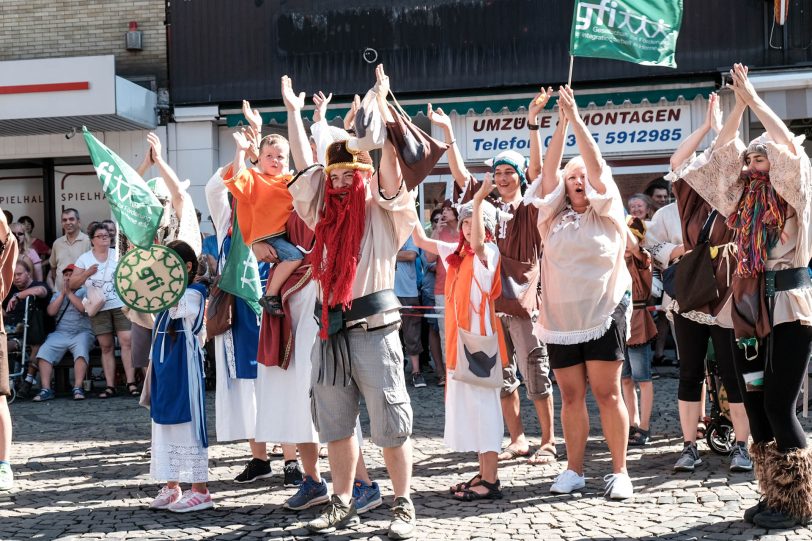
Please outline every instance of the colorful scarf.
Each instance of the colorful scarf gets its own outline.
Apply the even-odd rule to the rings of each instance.
[[[756,171],[742,172],[742,179],[745,183],[744,191],[737,207],[737,211],[729,216],[726,223],[735,233],[738,252],[738,263],[735,276],[744,277],[752,277],[760,275],[764,271],[768,256],[768,249],[774,247],[779,239],[785,223],[787,208],[787,203],[776,192],[770,182],[768,173]]]
[[[351,187],[338,189],[333,188],[331,178],[326,178],[325,201],[320,219],[315,228],[315,241],[314,250],[318,257],[325,254],[323,259],[313,267],[313,276],[319,283],[322,290],[322,322],[320,334],[322,340],[326,340],[328,324],[328,309],[340,305],[345,309],[350,308],[353,299],[352,292],[365,225],[366,199],[366,188],[365,181],[360,171],[356,169]]]

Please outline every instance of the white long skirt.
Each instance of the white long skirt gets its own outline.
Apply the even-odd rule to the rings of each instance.
[[[450,371],[446,383],[446,389],[444,443],[451,450],[457,452],[500,452],[504,431],[499,388],[489,388],[477,386],[454,380]]]
[[[230,379],[227,372],[224,336],[215,336],[215,358],[216,380],[215,408],[216,436],[219,442],[245,440],[254,438],[257,412],[255,394],[255,379]]]
[[[318,325],[313,314],[316,298],[316,282],[312,281],[290,299],[291,318],[295,326],[295,340],[294,357],[287,370],[259,365],[256,383],[256,399],[257,413],[255,437],[257,442],[290,443],[319,443],[318,435],[313,424],[310,407],[311,365],[310,353],[318,333]]]
[[[208,481],[208,449],[203,447],[196,439],[196,433],[191,422],[169,425],[158,424],[152,421],[152,436],[150,474],[153,479],[160,482],[171,481],[177,481],[187,483],[203,483]]]

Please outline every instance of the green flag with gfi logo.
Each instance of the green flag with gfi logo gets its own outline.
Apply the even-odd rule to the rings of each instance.
[[[151,247],[163,213],[163,207],[147,184],[134,169],[83,127],[83,135],[92,161],[104,193],[121,230],[131,242],[140,248],[147,249]]]
[[[682,20],[683,0],[576,0],[574,10],[569,53],[573,56],[607,58],[642,64],[676,68],[675,55],[677,39]]]

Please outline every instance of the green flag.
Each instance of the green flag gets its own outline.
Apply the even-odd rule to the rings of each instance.
[[[262,291],[257,259],[250,248],[245,243],[238,225],[236,208],[234,214],[230,247],[218,285],[221,289],[242,299],[250,306],[258,316],[261,312],[261,308],[258,302],[262,295]]]
[[[141,248],[150,249],[163,212],[161,204],[145,182],[136,171],[83,127],[83,135],[97,174],[101,182],[103,190],[121,230],[132,243]]]
[[[682,19],[682,0],[576,0],[571,31],[570,54],[574,56],[606,58],[626,61],[644,65],[655,65],[676,68],[675,53],[677,39]]]

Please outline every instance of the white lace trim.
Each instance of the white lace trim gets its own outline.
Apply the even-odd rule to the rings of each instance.
[[[582,214],[575,211],[570,204],[567,204],[566,209],[560,216],[557,223],[552,230],[552,235],[572,224],[576,230],[580,228],[580,221]]]
[[[151,453],[150,475],[154,479],[160,481],[177,481],[191,483],[208,482],[208,450],[189,438],[193,436],[191,423],[184,423],[176,425],[159,425],[153,422],[153,437]]]
[[[228,377],[231,379],[236,379],[236,361],[232,329],[228,329],[222,334],[223,340],[225,357]]]
[[[602,323],[589,329],[574,331],[555,331],[544,328],[541,324],[537,324],[534,330],[534,334],[544,343],[565,345],[571,345],[583,343],[601,338],[611,326],[613,320],[611,316]]]

